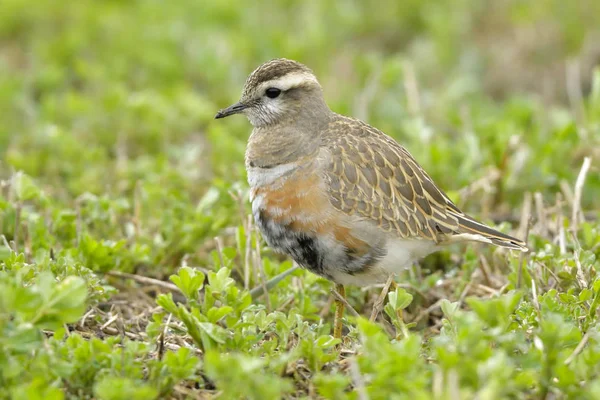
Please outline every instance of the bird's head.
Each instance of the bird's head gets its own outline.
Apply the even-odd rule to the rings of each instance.
[[[303,117],[317,119],[321,113],[330,111],[324,101],[321,87],[312,71],[304,65],[295,61],[282,58],[269,61],[261,65],[248,76],[239,102],[219,111],[216,115],[217,119],[240,113],[245,115],[254,127],[262,127],[284,123],[299,123]]]

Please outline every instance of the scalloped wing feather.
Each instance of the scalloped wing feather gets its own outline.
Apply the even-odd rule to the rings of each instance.
[[[526,243],[481,224],[465,214],[443,193],[407,150],[382,132],[358,120],[338,115],[331,123],[324,139],[325,145],[330,153],[330,159],[325,172],[332,206],[348,215],[361,217],[373,221],[383,231],[393,233],[402,238],[427,239],[439,244],[467,241],[476,241],[493,244],[504,247],[526,251]]]

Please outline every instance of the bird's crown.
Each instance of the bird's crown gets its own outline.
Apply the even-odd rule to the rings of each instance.
[[[249,94],[267,82],[274,82],[285,83],[286,77],[292,78],[296,77],[295,82],[288,82],[299,84],[303,79],[317,82],[312,70],[306,66],[296,61],[283,58],[279,58],[265,62],[253,71],[248,77],[244,86],[244,94]]]

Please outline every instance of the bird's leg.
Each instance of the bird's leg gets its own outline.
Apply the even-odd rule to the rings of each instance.
[[[342,334],[342,320],[344,312],[344,306],[345,308],[344,302],[336,298],[335,301],[336,311],[335,309],[334,326],[334,330],[333,337],[341,340]],[[340,284],[336,284],[335,291],[343,298],[345,298],[345,290],[344,286]]]
[[[384,301],[390,289],[391,288],[395,289],[396,285],[394,281],[394,274],[391,274],[385,284],[382,291],[377,299],[374,304],[370,318],[371,323],[375,320],[383,308]]]

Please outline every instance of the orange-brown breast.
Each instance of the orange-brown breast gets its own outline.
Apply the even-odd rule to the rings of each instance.
[[[263,215],[275,223],[288,226],[289,228],[300,232],[324,234],[331,231],[331,226],[335,219],[334,211],[327,197],[327,193],[323,188],[322,180],[318,174],[304,174],[298,172],[288,178],[283,178],[271,185],[253,188],[251,194],[253,201],[260,201],[258,207],[263,211]]]
[[[275,249],[290,255],[300,264],[319,274],[332,279],[326,271],[330,268],[352,268],[354,272],[361,272],[375,262],[375,258],[369,254],[374,251],[370,244],[358,238],[353,231],[352,219],[332,206],[323,179],[319,174],[296,171],[286,178],[280,178],[271,184],[252,188],[251,195],[255,219],[267,243]]]

